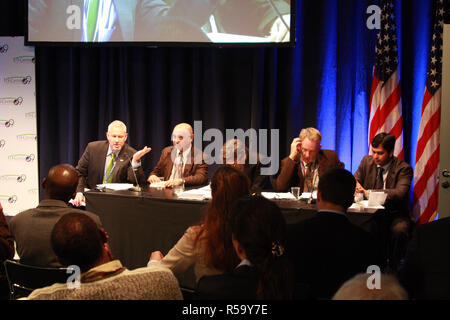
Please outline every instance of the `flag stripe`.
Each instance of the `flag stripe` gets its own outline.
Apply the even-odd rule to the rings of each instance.
[[[416,158],[417,159],[419,160],[422,156],[425,149],[426,145],[435,131],[439,128],[441,119],[440,108],[432,115],[432,116],[428,121],[425,126],[422,135],[419,140],[417,145],[417,149]]]
[[[422,106],[421,121],[417,143],[416,156],[416,163],[414,175],[413,204],[413,212],[416,219],[417,223],[421,224],[429,222],[437,216],[439,185],[440,137],[441,92],[442,72],[442,46],[443,18],[445,13],[445,9],[442,0],[436,2],[434,17],[433,34],[430,45],[430,54],[427,72],[426,86]]]
[[[422,213],[418,222],[419,224],[423,224],[428,222],[430,221],[432,216],[436,213],[436,209],[438,205],[438,196],[439,186],[438,184],[434,187],[434,191],[430,197],[429,197],[427,206],[423,212]]]

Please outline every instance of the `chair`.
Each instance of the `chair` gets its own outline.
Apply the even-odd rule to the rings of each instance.
[[[28,296],[33,290],[51,285],[55,283],[65,283],[70,275],[67,271],[67,268],[48,268],[25,265],[15,261],[7,260],[3,263],[8,281],[10,293],[10,299],[14,300],[19,298]]]

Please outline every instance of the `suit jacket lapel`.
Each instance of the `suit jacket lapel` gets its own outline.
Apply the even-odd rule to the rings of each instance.
[[[188,176],[194,164],[194,150],[193,146],[191,146],[190,157],[190,163],[186,163],[184,167],[183,176],[184,177]]]
[[[107,140],[101,147],[99,151],[99,156],[94,155],[94,159],[99,159],[94,163],[96,163],[95,167],[93,171],[94,172],[98,172],[98,178],[96,181],[100,184],[104,183],[103,182],[105,169],[105,165],[108,148],[109,144]]]
[[[392,161],[391,166],[390,166],[386,180],[385,188],[388,189],[394,187],[394,181],[393,181],[395,174],[397,163],[396,159],[394,158]]]

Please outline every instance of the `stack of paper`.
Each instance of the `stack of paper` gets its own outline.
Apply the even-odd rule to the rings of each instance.
[[[189,190],[184,192],[178,196],[179,199],[188,200],[193,200],[200,201],[207,200],[212,198],[211,193],[211,191],[209,185],[207,186],[202,188]]]
[[[133,184],[119,183],[107,183],[105,184],[100,184],[96,186],[98,187],[96,188],[101,189],[105,188],[117,191],[122,190],[126,190],[133,187]]]
[[[369,205],[369,201],[367,200],[365,200],[357,203],[353,203],[353,204],[348,210],[348,212],[358,212],[371,213],[375,213],[376,211],[384,209],[384,206],[378,205]]]
[[[266,192],[262,192],[261,195],[266,198],[270,200],[298,200],[291,194],[293,193],[280,193]]]

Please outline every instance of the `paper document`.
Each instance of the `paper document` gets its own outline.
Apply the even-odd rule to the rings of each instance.
[[[266,192],[262,192],[261,195],[266,198],[272,200],[298,200],[291,194],[293,193],[280,193]]]
[[[124,190],[126,190],[134,186],[133,184],[121,183],[107,183],[105,184],[100,184],[96,186],[98,187],[96,188],[101,189],[105,188],[117,191]]]
[[[166,181],[165,183],[165,181],[161,181],[161,182],[152,183],[150,184],[150,188],[164,188],[165,186]]]
[[[300,199],[308,199],[312,198],[313,199],[317,199],[317,191],[314,191],[311,197],[311,193],[304,192],[300,197]]]
[[[384,206],[378,205],[369,205],[369,201],[368,200],[364,200],[357,203],[353,203],[353,204],[348,210],[348,212],[357,212],[374,213],[379,210],[383,210],[384,208]]]
[[[194,189],[187,191],[185,191],[177,197],[180,199],[191,200],[196,200],[200,201],[207,200],[212,198],[210,187],[209,185],[201,188],[195,189]]]

